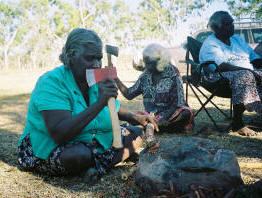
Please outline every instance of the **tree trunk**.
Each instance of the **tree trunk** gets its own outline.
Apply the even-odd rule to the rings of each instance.
[[[13,34],[10,38],[9,40],[4,47],[4,69],[7,70],[9,69],[8,52],[10,47],[14,40],[17,33],[17,28],[13,33]]]
[[[17,61],[17,66],[19,70],[22,70],[21,65],[21,57],[19,55]]]
[[[8,49],[7,46],[4,50],[4,70],[8,70],[9,68],[8,54]]]

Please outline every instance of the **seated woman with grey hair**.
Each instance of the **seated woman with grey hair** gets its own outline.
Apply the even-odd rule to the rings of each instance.
[[[28,108],[27,121],[25,127],[18,144],[18,163],[23,170],[39,172],[54,175],[64,175],[71,174],[86,173],[85,182],[92,182],[110,170],[115,164],[128,158],[136,152],[142,145],[142,130],[138,127],[121,127],[122,136],[122,140],[124,147],[120,149],[115,149],[112,145],[113,134],[109,110],[107,106],[109,97],[117,97],[118,90],[113,79],[108,78],[100,82],[89,87],[86,78],[86,69],[97,69],[101,68],[102,64],[101,60],[103,56],[102,49],[102,42],[100,38],[94,31],[82,28],[78,28],[71,31],[60,56],[60,60],[64,64],[44,74],[39,78],[33,91],[30,100]],[[127,110],[116,99],[116,108],[118,113],[119,119],[136,124],[147,125],[150,121],[156,128],[157,125],[151,116],[136,114]]]
[[[158,124],[161,131],[176,132],[186,130],[192,130],[193,124],[193,113],[184,100],[184,96],[182,82],[180,74],[178,70],[175,66],[171,64],[171,56],[167,49],[162,46],[158,44],[149,44],[143,51],[143,61],[145,65],[145,69],[136,82],[131,88],[127,88],[118,77],[116,80],[116,82],[122,94],[129,100],[131,100],[141,94],[142,94],[144,107],[146,112],[143,113],[147,114],[154,114],[156,120]]]
[[[244,125],[242,118],[244,111],[254,111],[261,114],[262,112],[262,105],[261,101],[262,97],[262,86],[261,82],[262,78],[262,58],[244,41],[237,35],[234,34],[234,28],[233,19],[228,12],[222,11],[217,11],[210,17],[208,25],[209,25],[214,33],[209,36],[204,42],[200,50],[199,58],[201,63],[213,61],[214,64],[209,64],[209,66],[204,69],[204,77],[208,81],[215,82],[222,78],[219,73],[220,71],[224,78],[228,80],[232,91],[233,113],[233,118],[232,129],[242,135],[256,135],[256,132]]]

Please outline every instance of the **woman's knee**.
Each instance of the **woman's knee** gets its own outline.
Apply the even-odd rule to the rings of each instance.
[[[88,147],[81,143],[74,145],[71,147],[67,148],[61,153],[60,158],[61,163],[67,168],[71,169],[77,167],[81,169],[81,168],[85,168],[89,167],[93,165],[92,153],[90,149]]]
[[[76,152],[76,157],[80,164],[81,163],[85,163],[89,161],[90,161],[90,160],[92,157],[92,153],[90,149],[86,146],[84,144],[80,144],[79,148],[76,149],[75,154]]]

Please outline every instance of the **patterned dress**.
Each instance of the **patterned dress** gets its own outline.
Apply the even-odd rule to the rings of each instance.
[[[184,100],[184,96],[182,82],[180,74],[177,68],[171,64],[164,69],[164,70],[160,75],[160,79],[154,85],[152,79],[152,74],[146,70],[141,74],[139,78],[133,86],[128,89],[128,94],[132,99],[141,94],[142,94],[143,98],[143,102],[146,112],[154,113],[158,119],[164,118],[168,121],[170,121],[179,114],[182,110],[186,109],[190,111],[192,115],[188,125],[191,125],[193,121],[193,113]],[[171,108],[173,112],[170,112]]]
[[[201,63],[208,61],[215,61],[216,64],[219,65],[223,63],[228,63],[232,65],[237,66],[244,69],[250,69],[248,70],[242,70],[234,71],[222,72],[223,77],[227,79],[231,88],[232,92],[232,101],[233,105],[240,104],[244,104],[247,111],[255,111],[258,113],[262,113],[262,106],[261,102],[262,96],[262,86],[260,81],[262,81],[262,70],[254,68],[251,62],[256,59],[260,59],[262,57],[255,53],[253,49],[239,37],[236,35],[230,37],[230,45],[227,45],[218,39],[213,33],[205,40],[201,48],[199,58]],[[207,81],[214,82],[222,78],[221,77],[218,72],[214,72],[214,69],[211,69],[212,65],[210,65],[209,71],[206,71],[204,77]],[[258,76],[255,79],[254,73]]]
[[[262,113],[262,106],[261,102],[262,96],[262,84],[256,81],[256,80],[253,73],[249,71],[245,70],[239,70],[241,71],[236,71],[222,72],[223,77],[227,79],[228,79],[232,92],[232,101],[233,105],[240,104],[244,104],[246,110],[251,112],[254,111],[258,113]],[[217,73],[210,73],[205,76],[206,80],[213,82],[217,81],[221,78],[219,74]],[[262,79],[262,69],[257,69],[259,70],[254,70],[254,71],[260,78],[261,81]]]

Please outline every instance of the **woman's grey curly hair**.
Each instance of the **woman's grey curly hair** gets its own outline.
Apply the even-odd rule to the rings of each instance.
[[[159,60],[156,66],[157,71],[161,72],[170,64],[171,60],[172,57],[170,53],[166,48],[159,44],[153,43],[151,44],[149,44],[143,51],[143,57],[149,57],[151,59],[158,59],[159,57]]]
[[[207,26],[211,28],[214,32],[214,27],[216,26],[220,28],[222,25],[222,21],[224,16],[226,15],[229,16],[227,15],[231,16],[228,12],[224,11],[218,11],[214,13],[213,13],[209,20],[208,24]]]
[[[81,28],[76,28],[71,31],[67,38],[67,40],[62,50],[62,52],[59,57],[60,61],[66,66],[69,67],[71,66],[71,62],[72,56],[80,51],[82,46],[86,44],[92,44],[101,45],[102,48],[102,42],[100,38],[97,34],[97,33],[92,30]]]

